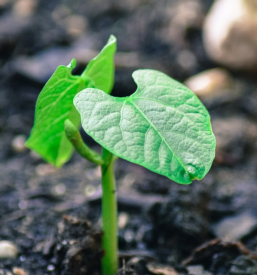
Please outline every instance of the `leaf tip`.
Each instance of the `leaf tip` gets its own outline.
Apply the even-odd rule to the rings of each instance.
[[[111,34],[108,40],[107,44],[117,43],[115,42],[117,42],[117,38],[112,34]]]
[[[75,68],[76,64],[76,59],[73,58],[69,64],[67,66],[68,68],[73,69]]]

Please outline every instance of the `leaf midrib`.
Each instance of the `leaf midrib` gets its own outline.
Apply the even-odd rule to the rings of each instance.
[[[173,109],[179,113],[195,127],[197,128],[199,132],[203,130],[199,129],[199,127],[197,127],[197,123],[196,125],[194,121],[193,123],[193,120],[192,120],[182,112],[175,107],[165,104],[159,101],[154,99],[144,98],[133,98],[133,101],[137,99],[140,99],[145,101],[146,100],[147,100],[159,103],[160,105],[164,105],[165,106]],[[189,139],[199,144],[200,145],[202,145],[202,143],[196,139],[190,138],[192,137],[187,136],[187,139]],[[182,135],[181,133],[177,133],[178,135]],[[157,128],[156,131],[158,131]]]
[[[141,115],[142,116],[145,118],[152,127],[157,134],[158,135],[159,135],[161,139],[172,153],[173,153],[173,157],[174,155],[175,157],[184,169],[186,173],[190,175],[187,170],[181,159],[177,157],[177,156],[167,143],[165,139],[163,138],[159,132],[152,123],[139,108],[135,103],[132,102],[134,101],[129,101],[129,103],[131,103],[138,111]]]

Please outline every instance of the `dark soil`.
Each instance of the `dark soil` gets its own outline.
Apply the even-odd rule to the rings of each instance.
[[[98,51],[106,42],[110,34],[116,35],[118,44],[116,80],[113,95],[124,96],[133,93],[136,87],[131,78],[131,72],[139,68],[149,68],[158,69],[181,81],[198,72],[215,67],[205,54],[201,37],[204,17],[213,1],[209,0],[138,1],[134,0],[117,1],[109,0],[74,1],[49,0],[25,1],[2,0],[0,4],[0,222],[0,240],[9,240],[18,247],[19,253],[15,259],[0,259],[0,274],[65,275],[100,274],[100,260],[103,253],[101,247],[100,210],[101,205],[100,170],[75,154],[69,163],[58,170],[47,164],[36,155],[22,146],[24,138],[28,137],[33,123],[35,102],[42,86],[59,64],[68,64],[73,54],[80,51],[86,55],[77,54],[78,65],[76,72],[81,71],[94,51]],[[217,156],[211,170],[203,180],[187,186],[179,185],[163,177],[152,173],[142,167],[118,159],[116,167],[119,216],[119,243],[120,275],[136,274],[193,275],[236,275],[257,274],[257,172],[257,81],[250,76],[230,71],[233,77],[235,90],[239,91],[239,96],[213,101],[204,102],[211,114],[214,132],[218,142]],[[199,6],[197,17],[190,21],[187,16],[189,2]],[[190,53],[194,62],[182,62],[184,53]],[[98,151],[97,145],[85,134],[86,141]]]

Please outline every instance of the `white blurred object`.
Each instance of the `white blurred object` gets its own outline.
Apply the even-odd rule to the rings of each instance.
[[[203,35],[205,47],[208,54],[213,60],[232,69],[239,70],[255,70],[257,67],[257,0],[216,0],[205,19],[204,26]]]
[[[214,98],[218,96],[219,96],[232,87],[233,80],[226,70],[219,68],[215,68],[213,69],[207,70],[202,72],[187,79],[184,84],[198,96],[205,99],[206,98]]]
[[[10,241],[5,240],[1,240],[3,241],[0,241],[0,259],[4,259],[2,258],[9,259],[15,259],[17,257],[18,253],[18,249],[16,245]]]
[[[24,152],[28,149],[25,147],[26,137],[23,135],[17,135],[12,141],[11,145],[13,150],[15,151],[13,152],[20,153]]]

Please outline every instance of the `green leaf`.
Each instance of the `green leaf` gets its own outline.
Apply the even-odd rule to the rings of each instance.
[[[116,49],[116,38],[112,35],[111,35],[106,45],[102,50],[98,56],[91,60],[82,75],[83,76],[84,75],[88,78],[89,78],[94,88],[97,88],[109,94],[110,94],[113,87],[114,79],[114,72],[113,57],[115,53]]]
[[[40,94],[37,101],[36,106],[34,126],[30,136],[26,143],[26,146],[34,150],[47,161],[55,166],[59,167],[70,158],[73,150],[71,143],[68,140],[65,135],[64,126],[64,121],[69,118],[77,128],[80,122],[79,116],[73,104],[73,99],[75,95],[85,87],[83,79],[79,76],[74,76],[70,73],[75,65],[75,60],[73,60],[71,66],[59,66],[50,79],[46,84]]]
[[[87,87],[93,87],[107,90],[112,88],[114,76],[114,63],[113,59],[116,46],[116,38],[111,36],[107,44],[97,57],[92,60],[85,71],[81,76],[76,76],[72,75],[72,70],[76,64],[74,58],[69,66],[59,66],[44,87],[39,96],[36,105],[34,125],[29,138],[26,143],[26,146],[34,150],[44,159],[57,167],[59,167],[69,160],[73,151],[73,148],[65,133],[64,121],[68,118],[77,129],[80,124],[80,117],[73,104],[73,98],[78,92]]]
[[[188,184],[195,179],[201,180],[210,169],[215,153],[215,138],[212,132],[209,114],[197,97],[185,86],[160,72],[151,70],[139,70],[133,73],[133,77],[138,86],[137,91],[129,97],[121,98],[112,97],[96,89],[86,89],[75,96],[74,103],[81,116],[83,129],[105,148],[122,158],[141,165],[155,172],[165,176],[181,184]]]

